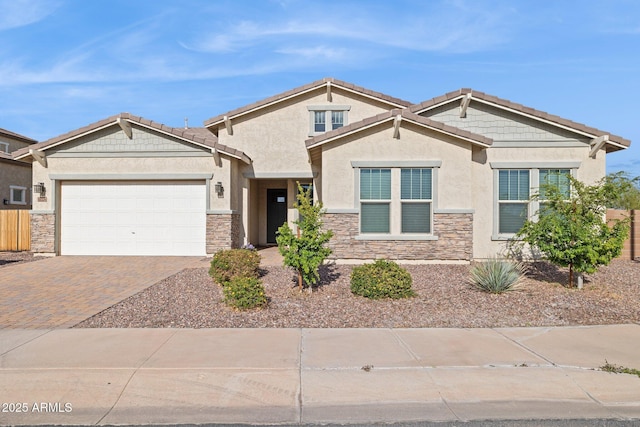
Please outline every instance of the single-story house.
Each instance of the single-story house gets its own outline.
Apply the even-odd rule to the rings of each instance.
[[[33,161],[33,182],[44,182],[46,195],[34,201],[32,216],[32,247],[35,252],[52,254],[167,255],[209,255],[222,248],[274,244],[277,227],[298,217],[294,206],[298,183],[313,189],[313,196],[326,207],[325,226],[334,231],[332,257],[343,260],[385,258],[404,260],[466,261],[489,257],[503,250],[504,244],[538,208],[526,202],[546,177],[568,172],[584,182],[593,182],[605,176],[605,153],[629,148],[630,141],[607,132],[466,88],[416,104],[332,78],[325,78],[208,119],[202,128],[175,129],[125,112],[14,153],[16,159]]]
[[[31,209],[31,190],[32,176],[31,163],[15,160],[10,153],[36,143],[37,141],[27,137],[5,129],[0,128],[0,209]]]

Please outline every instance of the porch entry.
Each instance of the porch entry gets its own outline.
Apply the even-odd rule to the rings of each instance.
[[[267,189],[267,244],[276,244],[276,233],[279,227],[283,225],[287,220],[287,189]]]

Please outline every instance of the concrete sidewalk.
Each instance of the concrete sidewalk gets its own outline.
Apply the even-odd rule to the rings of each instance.
[[[178,424],[227,423],[287,424],[312,423],[360,423],[426,421],[583,419],[640,420],[640,378],[634,375],[605,373],[596,369],[605,362],[640,369],[640,325],[625,325],[555,328],[455,329],[120,329],[0,330],[0,421],[1,425],[46,424]]]

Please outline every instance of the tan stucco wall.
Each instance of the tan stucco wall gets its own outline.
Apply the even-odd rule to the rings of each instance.
[[[11,153],[15,151],[28,146],[32,144],[19,140],[15,139],[9,136],[2,134],[0,134],[0,142],[7,143],[8,143],[8,152]]]
[[[392,162],[415,161],[441,161],[442,165],[437,172],[437,187],[434,192],[437,196],[434,209],[471,209],[471,144],[409,124],[403,124],[400,131],[400,139],[394,139],[392,124],[388,122],[339,141],[328,143],[323,146],[322,157],[323,168],[322,177],[322,192],[324,206],[328,209],[350,209],[359,208],[355,198],[355,170],[352,166],[351,161],[383,161]]]
[[[474,149],[474,161],[472,165],[473,203],[475,209],[474,222],[474,257],[479,259],[491,257],[504,252],[507,243],[502,240],[491,240],[494,233],[495,206],[494,195],[494,171],[490,166],[490,162],[537,162],[541,163],[556,162],[580,162],[580,167],[576,172],[576,178],[586,183],[591,184],[605,176],[605,153],[602,149],[593,160],[589,157],[590,147],[586,144],[584,147],[546,148],[490,148],[486,150]],[[538,190],[532,189],[532,193]]]
[[[220,143],[244,151],[252,160],[252,166],[247,168],[242,172],[259,174],[268,173],[283,173],[296,172],[309,174],[312,170],[304,141],[310,137],[311,121],[308,106],[339,105],[347,105],[351,107],[347,114],[347,124],[352,123],[385,111],[392,107],[362,97],[333,88],[331,103],[327,101],[325,87],[243,116],[232,120],[233,135],[228,134],[224,125],[220,125],[217,132]]]
[[[31,188],[32,178],[31,165],[27,163],[0,160],[0,209],[29,209],[32,201],[32,195]],[[26,187],[26,205],[9,204],[5,205],[3,202],[5,199],[10,202],[10,186]]]

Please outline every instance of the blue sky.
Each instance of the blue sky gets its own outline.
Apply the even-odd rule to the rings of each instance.
[[[187,116],[191,126],[199,126],[210,117],[328,75],[416,103],[462,87],[469,87],[632,139],[632,148],[608,156],[608,172],[623,170],[640,177],[640,131],[638,105],[640,98],[640,1],[632,0],[519,1],[513,0],[370,0],[366,1],[238,0],[90,0],[0,0],[0,126],[41,141],[124,111],[175,127],[182,127]]]

